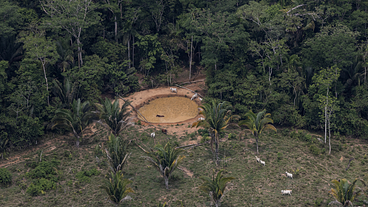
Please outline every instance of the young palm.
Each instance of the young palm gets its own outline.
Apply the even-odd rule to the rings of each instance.
[[[100,188],[104,189],[108,195],[111,202],[113,202],[117,207],[122,201],[130,199],[129,198],[128,193],[134,193],[134,192],[129,186],[129,184],[133,181],[127,180],[129,179],[124,179],[123,175],[119,172],[115,173],[111,172],[111,179],[110,177],[108,181],[105,181],[105,183],[102,187],[101,185]]]
[[[343,179],[339,180],[331,180],[334,185],[334,186],[329,192],[336,200],[329,203],[329,205],[332,204],[337,204],[346,207],[350,205],[353,206],[352,202],[353,202],[356,197],[360,195],[361,191],[361,190],[354,192],[356,185],[355,185],[358,180],[359,179],[355,179],[353,183],[351,185],[346,179]]]
[[[74,83],[73,84],[67,76],[64,80],[63,84],[59,82],[59,81],[55,79],[53,80],[54,88],[53,92],[55,96],[58,96],[63,104],[62,107],[65,108],[70,108],[73,101],[77,96],[78,93],[77,82]]]
[[[143,157],[152,164],[152,166],[156,168],[164,178],[166,189],[168,189],[168,183],[169,179],[173,172],[179,165],[185,157],[186,156],[178,155],[184,150],[180,149],[176,149],[176,148],[172,146],[170,142],[168,142],[164,147],[160,146],[155,147],[155,151],[151,149],[151,151],[146,151],[146,152],[148,156]]]
[[[119,100],[115,100],[112,104],[110,100],[106,98],[102,105],[97,103],[95,104],[99,113],[99,118],[101,119],[97,122],[104,126],[108,129],[116,136],[118,136],[121,131],[125,129],[130,124],[128,124],[130,113],[128,110],[128,107],[130,103],[131,102],[125,101],[121,108],[119,108]]]
[[[90,105],[88,101],[87,101],[83,103],[82,104],[80,99],[73,101],[72,105],[70,110],[66,109],[57,109],[55,113],[55,115],[51,122],[51,129],[58,128],[62,128],[67,130],[72,131],[73,134],[76,140],[76,146],[79,147],[79,144],[83,136],[83,132],[92,121],[94,118],[94,113],[89,109],[91,109]]]
[[[111,170],[115,173],[122,170],[128,159],[130,154],[127,151],[127,149],[128,143],[123,140],[119,137],[112,134],[111,134],[107,143],[106,155],[108,160],[109,161]]]
[[[232,119],[236,117],[231,115],[231,110],[229,110],[230,106],[227,102],[219,102],[212,99],[212,102],[203,104],[203,106],[199,106],[204,110],[198,113],[206,118],[196,122],[192,124],[192,127],[197,127],[202,126],[208,129],[211,139],[210,145],[215,158],[216,164],[218,164],[219,160],[219,154],[218,156],[219,147],[220,133],[225,129],[226,129]],[[215,151],[213,148],[213,144],[215,144]]]
[[[264,129],[270,129],[276,131],[278,130],[271,124],[269,123],[273,123],[273,121],[270,117],[271,115],[270,113],[266,113],[266,109],[260,112],[256,115],[251,110],[244,115],[248,118],[245,120],[243,120],[239,122],[239,126],[243,126],[243,125],[249,128],[254,136],[256,140],[257,151],[257,155],[259,153],[258,148],[258,140]]]
[[[226,189],[227,183],[236,178],[232,177],[223,177],[222,172],[224,170],[220,170],[217,174],[217,176],[216,177],[212,176],[212,180],[210,177],[205,176],[199,177],[205,182],[198,188],[201,190],[209,194],[216,207],[219,207],[224,194]]]

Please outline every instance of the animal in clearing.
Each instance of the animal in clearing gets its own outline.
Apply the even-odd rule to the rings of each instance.
[[[163,129],[161,130],[163,134],[167,134],[167,130],[165,129]]]
[[[173,92],[177,93],[177,89],[175,88],[170,88],[171,92]]]
[[[293,175],[290,173],[286,172],[286,176],[292,179],[293,179]]]
[[[156,117],[164,117],[164,115],[156,115]]]
[[[264,167],[265,165],[265,161],[260,160],[260,162]]]
[[[293,190],[281,190],[282,195],[287,195],[287,194],[291,195],[292,191]]]
[[[255,155],[257,162],[260,162],[260,158],[259,158],[256,156]]]
[[[154,132],[150,134],[152,138],[155,138],[155,132]]]
[[[192,97],[191,100],[195,99],[198,95],[196,92]]]

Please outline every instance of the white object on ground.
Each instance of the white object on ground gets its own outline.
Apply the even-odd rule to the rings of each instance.
[[[287,194],[291,195],[292,191],[293,190],[281,190],[282,195],[287,195]]]
[[[255,155],[257,162],[260,162],[260,158],[259,158],[256,156]]]
[[[260,163],[265,166],[265,161],[260,160]]]
[[[151,137],[154,138],[155,138],[155,132],[153,132],[152,134],[151,132]]]
[[[290,173],[286,172],[286,176],[292,178],[293,180],[293,175]]]
[[[196,92],[192,97],[191,100],[195,99],[198,95]]]
[[[173,92],[177,93],[177,88],[170,88],[171,92]]]

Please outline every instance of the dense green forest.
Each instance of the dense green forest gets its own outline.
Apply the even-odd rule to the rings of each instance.
[[[276,125],[316,130],[328,129],[326,133],[354,136],[364,139],[368,133],[368,85],[367,81],[368,53],[367,27],[368,19],[368,0],[336,0],[265,0],[261,1],[233,0],[221,1],[213,0],[72,0],[0,0],[0,149],[11,148],[19,149],[36,144],[43,135],[52,131],[48,124],[60,109],[73,110],[73,100],[92,103],[101,102],[101,94],[110,93],[124,95],[140,90],[142,86],[146,88],[171,85],[175,76],[183,70],[189,70],[188,81],[200,68],[206,71],[207,99],[213,98],[228,101],[232,104],[234,113],[244,116],[249,110],[258,111],[265,109],[270,112]],[[137,77],[144,77],[140,84]]]

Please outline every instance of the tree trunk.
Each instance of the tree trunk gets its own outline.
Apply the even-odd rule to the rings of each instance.
[[[257,154],[259,154],[258,145],[258,136],[256,136],[256,144],[257,150]]]
[[[133,39],[132,52],[132,65],[134,68],[134,47],[135,49],[134,45],[135,41],[135,37],[133,35]]]
[[[169,178],[165,176],[164,175],[164,180],[167,191],[169,188],[169,184],[168,186]]]
[[[327,88],[326,98],[325,113],[325,143],[326,145],[327,131],[327,114],[328,100],[329,86]]]
[[[331,139],[330,141],[331,137],[330,123],[330,119],[332,112],[332,110],[331,110],[328,116],[328,121],[329,135],[329,154],[331,154]]]
[[[80,69],[83,65],[82,52],[81,43],[79,39],[80,38],[77,38],[78,52],[78,65]]]
[[[220,207],[220,201],[216,201],[214,202],[215,206],[216,207]]]
[[[128,64],[128,68],[131,68],[131,64],[130,55],[130,36],[129,34],[128,43],[128,57],[129,63]]]
[[[189,67],[189,82],[191,78],[192,63],[192,54],[193,40],[193,36],[191,37],[190,52]]]
[[[118,42],[118,34],[117,30],[118,32],[118,27],[116,15],[115,14],[114,21],[115,19],[114,25],[115,23],[115,40],[117,44]]]
[[[45,69],[45,63],[41,60],[43,68],[44,76],[46,84],[47,96],[47,100],[48,106],[50,106],[49,99],[49,93],[48,95],[49,91],[48,86],[48,82]]]
[[[215,150],[216,164],[217,166],[219,163],[219,142],[217,141],[220,141],[216,139],[215,142]]]

